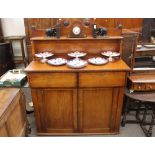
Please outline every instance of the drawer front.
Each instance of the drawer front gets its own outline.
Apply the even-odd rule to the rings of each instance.
[[[148,91],[155,90],[155,83],[136,83],[134,84],[133,85],[133,90],[138,91]]]
[[[147,90],[155,90],[155,83],[149,83],[148,84],[147,83],[145,87],[146,89]]]
[[[141,83],[136,83],[134,84],[133,82],[133,85],[131,89],[131,90],[138,91],[145,91],[146,89],[146,88],[145,84]]]
[[[95,73],[94,72],[90,73],[80,73],[79,76],[79,86],[82,87],[111,87],[124,86],[126,81],[126,73],[124,72],[99,72]]]
[[[30,87],[37,88],[37,87],[39,88],[43,88],[60,87],[75,87],[77,86],[77,82],[76,73],[30,73],[28,74],[28,78],[30,86]]]

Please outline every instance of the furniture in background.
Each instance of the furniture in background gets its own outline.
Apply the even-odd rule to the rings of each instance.
[[[26,69],[29,83],[31,89],[37,128],[37,135],[73,135],[96,134],[118,134],[120,126],[124,89],[126,82],[126,78],[129,67],[124,63],[122,59],[120,59],[102,66],[96,66],[89,64],[84,68],[76,69],[68,68],[66,65],[62,66],[51,66],[47,64],[43,64],[38,61],[32,61]],[[122,36],[117,37],[93,38],[92,37],[84,38],[59,38],[61,39],[54,38],[40,37],[32,38],[32,53],[33,55],[39,51],[43,51],[46,49],[53,49],[54,53],[57,57],[63,57],[68,59],[67,53],[76,49],[87,53],[86,59],[91,57],[100,55],[101,49],[119,51],[122,55]]]
[[[139,34],[139,33],[126,29],[124,29],[122,33],[123,39],[122,52],[123,50],[122,54],[122,58],[131,69],[130,72],[132,72],[134,67],[135,61],[134,62],[134,57],[137,45]]]
[[[26,36],[11,36],[3,38],[6,40],[4,41],[9,41],[10,45],[11,43],[12,50],[13,52],[13,42],[19,42],[20,43],[21,51],[21,56],[15,56],[13,55],[15,65],[16,64],[24,64],[25,68],[27,65],[27,59],[25,55],[24,43],[25,37]]]
[[[26,116],[25,100],[24,95],[20,90],[21,89],[13,88],[0,88],[0,96],[1,100],[0,105],[0,137],[12,137],[23,136],[27,136],[29,131],[29,127],[28,122]]]
[[[3,42],[3,37],[2,28],[1,21],[1,17],[0,20],[0,42]]]
[[[150,43],[151,41],[151,37],[155,37],[155,18],[144,18],[143,23],[142,34],[142,38],[141,39],[142,43]]]
[[[125,93],[124,112],[122,122],[122,126],[125,126],[126,123],[139,123],[143,130],[146,136],[151,136],[152,134],[152,129],[154,124],[155,114],[155,74],[153,73],[136,73],[129,76],[128,79],[127,88],[129,90],[125,92]],[[136,120],[128,120],[126,119],[128,112],[132,111],[130,110],[136,110],[136,115],[135,113]],[[146,119],[148,115],[148,109],[150,114],[151,111],[151,118],[150,122],[146,121]],[[142,117],[142,120],[140,116],[142,112],[143,116]],[[148,129],[144,126],[149,125],[149,127]]]
[[[138,46],[141,46],[137,48],[134,55],[133,60],[134,61],[133,72],[151,72],[155,71],[155,44],[149,43],[145,44],[147,43],[141,43],[143,44],[138,44]]]
[[[135,49],[132,55],[132,69],[128,78],[127,86],[128,90],[125,94],[124,105],[124,112],[122,122],[122,126],[125,126],[126,123],[139,123],[143,130],[146,136],[151,136],[152,134],[152,129],[154,124],[155,112],[155,62],[154,58],[155,54],[155,44],[150,43],[149,44],[151,31],[150,30],[150,25],[144,25],[143,30],[142,37],[142,41],[146,41],[143,44],[143,42],[139,44],[138,42],[138,46]],[[128,113],[133,110],[136,111],[135,118],[136,116],[136,120],[126,120],[126,117]],[[151,120],[150,122],[146,121],[146,117],[148,117],[148,108],[151,112]],[[145,31],[148,31],[150,35],[144,33]],[[149,27],[149,29],[145,30],[145,26]],[[141,120],[140,114],[142,113],[143,115]],[[148,125],[149,127],[148,129],[144,126]],[[155,19],[151,19],[152,22]]]
[[[143,20],[142,29],[141,38],[137,43],[137,47],[135,51],[133,56],[133,60],[134,64],[133,65],[133,70],[131,70],[135,73],[144,72],[155,72],[155,42],[153,41],[155,36],[155,18],[144,18]]]
[[[125,100],[123,116],[121,124],[124,127],[126,123],[138,123],[142,129],[145,135],[148,137],[152,136],[152,132],[153,126],[155,122],[155,92],[135,92],[131,93],[128,89],[125,94]],[[132,111],[136,111],[135,116],[135,120],[127,119],[127,115]],[[147,116],[151,116],[151,120],[150,117]]]
[[[128,77],[127,87],[131,92],[134,91],[138,91],[142,92],[147,91],[155,91],[155,74],[153,73],[140,73],[142,74],[138,73],[140,74],[133,74]]]
[[[10,44],[11,43],[0,43],[0,76],[7,72],[9,70],[14,68],[15,66],[13,61],[13,57],[12,50]]]

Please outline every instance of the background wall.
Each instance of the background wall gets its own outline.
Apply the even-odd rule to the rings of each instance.
[[[21,35],[25,35],[25,31],[24,20],[23,18],[3,18],[1,19],[2,23],[3,35],[6,36],[10,36]]]
[[[13,36],[23,36],[23,35],[25,36],[26,35],[25,31],[24,18],[2,18],[1,20],[3,35],[4,37]],[[13,44],[13,49],[15,57],[16,56],[20,56],[21,54],[21,50],[20,45],[19,43],[15,41]],[[26,45],[25,47],[25,52],[26,50]]]

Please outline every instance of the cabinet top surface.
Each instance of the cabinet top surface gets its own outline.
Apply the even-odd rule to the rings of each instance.
[[[136,74],[134,75],[132,75],[127,78],[129,78],[131,82],[136,83],[155,83],[155,74],[137,74],[139,75]]]
[[[142,46],[142,47],[138,49],[137,47],[136,52],[144,52],[151,51],[155,51],[155,48],[153,47],[149,48]]]
[[[124,61],[120,59],[120,60],[103,65],[99,66],[89,64],[85,67],[80,69],[74,69],[70,68],[65,65],[63,66],[53,66],[36,61],[32,61],[29,65],[25,70],[27,72],[88,72],[95,71],[93,72],[98,71],[129,71],[130,69],[124,62]]]
[[[2,115],[11,103],[12,102],[14,98],[17,94],[19,91],[19,89],[15,88],[1,88],[0,91],[0,100],[1,98],[0,107],[0,118]]]
[[[6,40],[20,40],[25,38],[25,36],[9,36],[4,38]]]
[[[34,37],[30,39],[36,41],[47,40],[103,40],[108,39],[106,40],[111,39],[123,39],[123,37],[121,36],[107,36],[105,37],[99,37],[95,38],[91,37],[78,38],[74,38],[62,37],[58,38],[50,37]]]

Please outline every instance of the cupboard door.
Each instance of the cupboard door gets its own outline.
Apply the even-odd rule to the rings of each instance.
[[[77,102],[76,104],[77,98],[77,90],[75,89],[34,89],[36,90],[32,90],[32,92],[33,98],[37,121],[38,133],[48,133],[46,134],[53,133],[71,133],[76,132],[77,128]]]
[[[117,118],[116,119],[117,108],[119,100],[119,89],[115,88],[92,88],[90,89],[80,89],[79,94],[79,109],[78,107],[79,113],[79,128],[80,132],[87,133],[107,133],[114,132],[115,128],[115,122]]]

